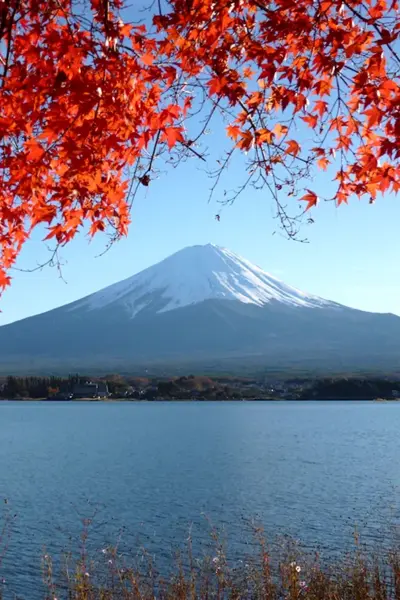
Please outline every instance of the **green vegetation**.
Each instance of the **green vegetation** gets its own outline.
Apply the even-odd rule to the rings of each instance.
[[[35,398],[33,399],[47,397],[49,393],[54,393],[59,390],[61,386],[68,382],[72,385],[77,381],[78,377],[71,377],[67,379],[59,377],[19,377],[9,376],[0,382],[0,397],[9,399],[22,398]]]
[[[359,399],[364,400],[380,398],[386,398],[390,399],[400,397],[400,381],[396,379],[360,378],[324,378],[326,379],[317,380],[309,389],[305,389],[302,395],[303,399],[352,399],[356,400]]]
[[[396,377],[379,378],[375,376],[363,376],[318,378],[296,377],[279,379],[271,377],[261,377],[251,378],[228,376],[186,375],[171,377],[154,378],[112,374],[96,378],[77,374],[66,377],[19,377],[9,376],[0,380],[0,398],[9,399],[71,399],[75,386],[89,381],[106,383],[110,398],[138,400],[243,400],[252,399],[267,400],[271,399],[290,400],[371,400],[378,398],[397,400],[400,396],[400,379]]]
[[[206,376],[197,376],[193,375],[158,379],[151,379],[144,377],[132,377],[113,374],[97,378],[79,375],[71,375],[65,378],[59,377],[19,377],[9,376],[0,382],[0,398],[15,399],[37,399],[41,398],[68,399],[68,395],[72,393],[76,384],[82,384],[87,381],[106,382],[111,398],[121,398],[151,400],[160,399],[206,399],[217,400],[270,397],[266,387],[257,381],[243,378],[223,377],[212,379]]]

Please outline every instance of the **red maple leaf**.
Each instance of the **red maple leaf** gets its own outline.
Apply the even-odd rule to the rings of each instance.
[[[311,208],[317,205],[317,204],[319,200],[317,196],[313,191],[307,189],[307,193],[299,200],[306,202],[307,202],[307,207],[306,205],[305,211],[307,211]]]

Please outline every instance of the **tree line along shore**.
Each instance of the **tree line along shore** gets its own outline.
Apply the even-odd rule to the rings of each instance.
[[[100,400],[115,399],[138,400],[246,400],[252,399],[267,400],[397,400],[400,396],[400,378],[392,377],[367,377],[363,376],[317,377],[286,379],[221,376],[190,375],[186,376],[155,378],[111,374],[101,377],[75,374],[66,376],[29,376],[25,377],[9,376],[0,378],[0,399],[15,400],[34,399],[63,400],[95,399]]]

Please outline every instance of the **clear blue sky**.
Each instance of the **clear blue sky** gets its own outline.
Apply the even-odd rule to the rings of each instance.
[[[128,238],[121,241],[102,257],[95,258],[104,248],[106,240],[100,237],[89,243],[83,234],[62,251],[64,281],[58,278],[57,270],[49,268],[33,273],[14,272],[12,286],[0,299],[0,324],[6,323],[48,310],[75,300],[132,275],[186,246],[211,242],[231,249],[288,283],[308,292],[365,310],[400,313],[399,262],[400,238],[398,231],[400,220],[400,206],[397,198],[388,196],[372,205],[355,200],[349,205],[337,209],[331,204],[320,204],[313,213],[315,225],[303,229],[311,243],[299,244],[273,234],[277,227],[272,203],[267,192],[257,192],[250,188],[230,207],[223,209],[220,223],[213,218],[220,208],[216,201],[207,203],[210,182],[196,161],[162,175],[146,189],[133,206],[132,224]],[[38,230],[23,252],[18,265],[22,268],[28,268],[46,260],[47,252],[42,243],[43,231]],[[325,191],[330,185],[328,176],[321,176],[315,184]],[[238,169],[234,168],[227,175],[234,185]]]

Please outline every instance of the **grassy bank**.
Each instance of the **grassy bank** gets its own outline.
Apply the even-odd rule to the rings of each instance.
[[[211,553],[198,555],[193,551],[191,536],[186,541],[184,551],[176,554],[174,562],[168,573],[160,574],[157,568],[157,556],[151,556],[143,550],[131,557],[119,554],[116,548],[102,548],[89,552],[87,548],[87,533],[83,533],[81,548],[74,557],[70,554],[57,558],[44,553],[42,559],[42,572],[38,567],[38,588],[42,579],[43,600],[248,600],[400,600],[400,549],[387,550],[376,553],[362,549],[356,540],[353,551],[338,557],[321,560],[318,553],[303,553],[294,543],[286,541],[270,550],[261,531],[255,531],[256,542],[250,556],[230,559],[216,534],[212,533],[213,545]],[[3,595],[0,588],[0,598],[16,598],[6,594],[7,582],[3,579]],[[27,600],[31,598],[30,590],[26,590],[23,596],[18,596],[18,600]]]

